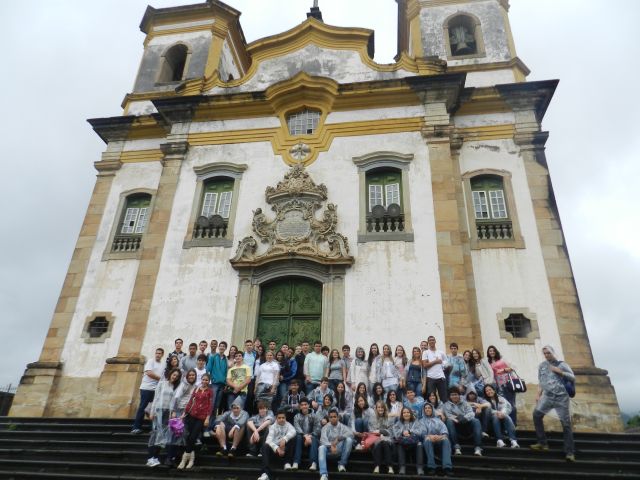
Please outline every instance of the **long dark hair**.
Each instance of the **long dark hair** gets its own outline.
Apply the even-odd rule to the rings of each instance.
[[[487,352],[486,357],[489,363],[492,363],[501,359],[501,355],[499,351],[495,346],[491,345],[487,348]],[[492,348],[495,352],[495,356],[494,358],[490,357],[489,352]]]
[[[390,396],[392,393],[396,396],[396,401],[398,401],[398,395],[396,391],[394,390],[390,390],[388,394],[385,402],[387,406],[387,409],[390,411],[392,407],[391,403]]]
[[[370,347],[368,358],[367,360],[369,364],[370,367],[376,357],[376,356],[380,355],[380,351],[379,347],[377,343],[372,343]],[[373,355],[373,353],[372,351],[374,346],[375,346],[377,351],[378,351],[378,355]]]
[[[341,411],[345,410],[347,405],[346,394],[346,387],[344,383],[343,382],[339,382],[336,386],[335,394],[337,408]],[[339,391],[337,387],[340,383],[343,387],[343,388],[342,392]]]
[[[371,392],[372,399],[374,404],[378,402],[379,401],[384,401],[384,388],[381,383],[377,382],[373,385]],[[379,396],[376,391],[378,386],[382,389],[382,392]]]
[[[167,381],[170,377],[170,373],[175,369],[179,369],[180,361],[179,357],[176,355],[169,355],[168,359],[167,360],[166,367],[164,372],[164,376]],[[178,360],[177,361],[177,365],[176,366],[172,366],[171,364],[174,359]]]
[[[335,349],[332,349],[329,355],[329,363],[332,364],[335,362],[340,361],[341,359],[340,353],[339,350]],[[334,352],[338,353],[337,358],[334,358]]]
[[[357,401],[358,397],[363,396],[365,397],[365,400],[368,400],[368,391],[367,386],[364,382],[360,382],[357,386],[354,397],[354,403]],[[363,386],[365,391],[364,390],[364,394],[360,393],[360,387]]]
[[[182,374],[180,370],[177,368],[173,368],[169,373],[168,377],[167,379],[172,386],[174,391],[177,387],[178,387],[180,383],[182,378]],[[178,376],[177,379],[173,382],[169,381],[174,372],[178,372]]]
[[[362,417],[363,412],[367,410],[369,407],[368,400],[366,396],[360,395],[355,399],[354,406],[354,414],[356,418]],[[360,408],[358,404],[361,397],[364,401],[364,407]]]

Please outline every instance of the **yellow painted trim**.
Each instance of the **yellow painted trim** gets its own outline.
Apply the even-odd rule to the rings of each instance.
[[[478,141],[504,139],[513,139],[515,132],[515,124],[503,124],[501,125],[480,126],[457,128],[456,131],[463,136],[463,141]]]
[[[121,153],[120,160],[123,163],[136,163],[143,162],[162,161],[163,155],[160,149],[148,149],[150,150],[145,150],[125,151]]]
[[[420,16],[416,16],[410,20],[410,32],[411,38],[410,40],[412,48],[412,55],[415,57],[424,57],[424,52],[422,42],[421,33],[421,29]]]

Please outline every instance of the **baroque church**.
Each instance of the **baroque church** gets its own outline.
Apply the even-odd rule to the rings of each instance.
[[[240,22],[240,12],[219,0],[200,3],[170,8],[147,8],[139,27],[146,36],[133,91],[124,96],[122,116],[88,120],[106,148],[95,164],[97,179],[40,358],[27,366],[12,407],[12,416],[131,417],[136,407],[144,362],[159,346],[170,352],[177,336],[191,343],[214,338],[238,345],[255,336],[292,344],[319,339],[328,346],[368,346],[373,342],[411,347],[433,334],[443,351],[454,340],[461,350],[495,345],[529,385],[528,393],[517,397],[522,425],[530,425],[542,345],[552,344],[577,374],[577,396],[572,402],[576,430],[618,431],[622,428],[616,394],[605,371],[595,367],[551,183],[544,150],[548,134],[540,125],[559,81],[526,81],[529,70],[517,55],[510,26],[508,0],[398,0],[397,55],[392,65],[374,61],[374,31],[325,24],[316,3],[303,22],[289,30],[247,44]]]

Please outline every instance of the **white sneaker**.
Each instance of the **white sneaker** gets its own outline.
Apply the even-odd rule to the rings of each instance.
[[[299,464],[295,462],[294,462],[291,467],[292,470],[298,470],[299,468]]]
[[[489,438],[489,434],[485,432],[482,432],[482,437],[485,438]]]
[[[324,474],[325,475],[321,475],[320,480],[329,480],[329,479],[328,475]]]
[[[363,446],[361,443],[358,443],[355,448],[355,450],[363,450],[364,447]]]
[[[292,468],[291,464],[287,463],[285,463],[284,468],[284,470],[291,470]]]
[[[347,471],[345,466],[341,465],[338,465],[338,472],[345,472]]]
[[[160,464],[160,462],[154,457],[152,457],[147,460],[146,466],[150,467],[154,467]]]
[[[474,451],[474,455],[477,456],[482,456],[482,449],[479,447],[475,447]]]
[[[461,455],[462,455],[461,449],[458,447],[454,449],[454,455],[458,456]]]
[[[496,444],[497,448],[501,448],[505,447],[505,444],[503,440],[499,439],[498,439]]]
[[[212,437],[211,436],[211,432],[207,430],[203,433],[203,437],[208,438]]]
[[[269,480],[269,475],[268,477],[267,473],[263,473],[259,478],[258,476],[258,480]]]
[[[389,466],[388,469],[388,474],[394,474],[394,470],[393,467]]]
[[[380,473],[380,469],[379,466],[376,466],[373,471],[374,474],[378,474]]]
[[[308,470],[311,471],[315,471],[317,470],[317,466],[316,462],[312,462]]]
[[[516,440],[511,440],[511,448],[520,448],[520,447]]]

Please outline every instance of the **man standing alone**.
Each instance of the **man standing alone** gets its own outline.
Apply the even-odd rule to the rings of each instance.
[[[570,411],[570,398],[565,385],[565,381],[575,382],[575,377],[572,370],[568,364],[557,359],[555,351],[551,346],[547,345],[542,349],[545,359],[538,367],[538,392],[536,398],[537,404],[533,414],[533,420],[536,432],[537,442],[529,447],[535,450],[548,450],[548,444],[544,430],[543,417],[553,409],[555,409],[563,428],[564,449],[567,461],[575,463],[574,444]]]
[[[155,357],[146,361],[144,368],[144,375],[140,387],[140,403],[135,418],[131,433],[136,434],[142,433],[142,423],[144,419],[145,407],[154,400],[156,386],[163,373],[164,367],[161,361],[165,351],[161,348],[157,348],[155,352]]]
[[[422,352],[422,361],[423,367],[427,372],[427,398],[432,391],[437,390],[438,396],[442,401],[448,398],[447,391],[446,379],[443,367],[447,361],[447,358],[443,351],[436,350],[436,340],[434,336],[428,336],[428,348]]]

